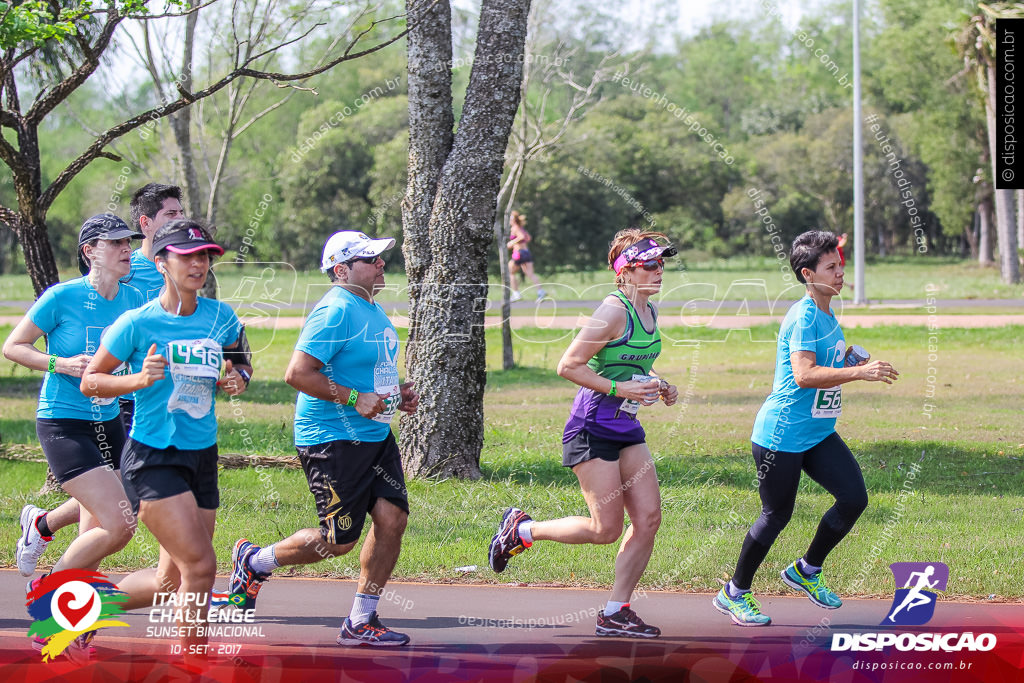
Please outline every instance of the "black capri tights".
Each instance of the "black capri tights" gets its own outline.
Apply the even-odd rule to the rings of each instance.
[[[811,566],[821,566],[829,552],[846,536],[867,506],[867,492],[861,470],[848,447],[837,433],[833,432],[830,436],[806,451],[797,453],[776,451],[752,443],[752,451],[760,480],[758,489],[763,512],[746,535],[732,582],[738,589],[749,589],[754,576],[775,540],[791,519],[802,470],[835,497],[835,503],[824,514],[803,559]]]

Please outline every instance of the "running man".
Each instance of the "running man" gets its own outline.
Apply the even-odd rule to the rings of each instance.
[[[311,564],[350,552],[359,540],[368,513],[373,522],[360,552],[360,573],[354,602],[336,641],[343,646],[400,646],[409,643],[409,637],[383,626],[378,616],[378,601],[397,561],[409,510],[399,451],[389,424],[397,409],[410,414],[417,409],[419,397],[410,383],[400,384],[397,363],[399,345],[396,330],[374,297],[384,286],[385,263],[380,254],[396,244],[392,238],[372,239],[360,232],[344,231],[333,234],[323,249],[322,267],[334,285],[308,316],[285,374],[286,383],[298,390],[295,423],[295,443],[318,513],[320,529],[304,529],[272,545],[261,547],[240,538],[233,549],[230,594],[246,596],[242,608],[253,609],[260,588],[278,566]]]
[[[118,282],[129,272],[130,240],[142,237],[113,214],[101,214],[84,221],[79,236],[79,266],[84,276],[48,287],[9,336],[2,349],[6,359],[45,373],[37,411],[37,436],[53,475],[72,499],[48,515],[44,510],[28,504],[21,512],[21,533],[15,550],[20,573],[30,577],[53,533],[46,520],[64,514],[63,524],[74,523],[81,514],[79,533],[56,563],[52,571],[76,568],[96,570],[103,558],[122,549],[131,539],[136,525],[119,474],[125,435],[114,398],[91,399],[79,389],[83,370],[99,348],[101,335],[121,314],[142,304],[141,294],[133,287]],[[74,659],[86,658],[92,633],[81,636],[67,653]],[[47,341],[47,353],[38,350],[34,344],[45,334]]]
[[[802,470],[835,497],[835,504],[824,514],[805,555],[780,572],[784,584],[807,595],[813,604],[826,609],[836,609],[843,603],[825,584],[821,568],[828,554],[847,535],[869,502],[861,469],[835,427],[842,408],[842,384],[858,380],[892,383],[900,375],[890,363],[878,360],[845,367],[847,346],[830,302],[842,290],[844,273],[834,234],[826,231],[808,231],[794,239],[789,262],[799,281],[806,286],[807,295],[790,308],[779,329],[774,388],[757,414],[751,438],[762,512],[745,537],[732,579],[713,600],[713,606],[741,626],[768,626],[771,622],[751,592],[752,579],[793,512]]]
[[[661,289],[665,258],[677,254],[675,247],[659,245],[657,238],[665,239],[665,234],[629,228],[618,233],[612,241],[607,260],[616,277],[617,290],[606,297],[560,360],[557,374],[580,385],[563,436],[563,465],[574,470],[591,514],[537,522],[518,508],[507,509],[489,548],[489,564],[494,571],[503,572],[510,558],[543,539],[572,544],[611,544],[623,535],[624,515],[628,513],[631,523],[624,536],[615,563],[615,580],[609,600],[597,617],[596,635],[653,638],[660,635],[659,628],[643,623],[628,603],[649,561],[661,519],[660,493],[654,463],[637,415],[641,406],[650,406],[661,398],[669,407],[677,401],[677,388],[656,375],[652,367],[662,348],[656,312],[649,299]]]
[[[207,638],[202,630],[217,567],[212,539],[219,502],[215,392],[218,387],[233,397],[244,392],[252,372],[239,320],[228,304],[198,296],[211,265],[211,255],[224,253],[200,224],[187,219],[164,224],[153,236],[154,263],[166,280],[159,297],[119,317],[104,336],[99,350],[86,369],[82,381],[82,391],[96,397],[110,397],[135,392],[136,412],[121,463],[125,487],[141,518],[161,546],[157,572],[147,568],[125,578],[118,586],[131,597],[124,610],[152,603],[153,589],[177,590],[184,653],[203,653]],[[122,363],[128,363],[135,372],[124,377],[111,374]]]
[[[891,622],[895,623],[895,615],[905,608],[908,612],[915,607],[931,603],[935,597],[930,597],[923,594],[923,590],[933,588],[940,582],[937,578],[933,583],[927,579],[935,573],[935,566],[929,565],[923,572],[913,572],[909,575],[904,588],[911,588],[902,602],[888,617]],[[911,587],[911,583],[914,579],[914,577],[918,577],[916,585]]]

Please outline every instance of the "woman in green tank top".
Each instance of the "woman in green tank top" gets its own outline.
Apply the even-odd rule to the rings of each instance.
[[[596,635],[657,638],[661,629],[644,623],[629,606],[629,600],[648,563],[661,520],[660,494],[654,463],[637,416],[639,409],[662,400],[671,407],[679,396],[676,387],[657,376],[652,367],[662,348],[656,313],[648,299],[660,291],[665,257],[676,255],[676,248],[657,243],[656,238],[666,239],[662,233],[631,229],[618,232],[611,244],[607,262],[616,274],[617,290],[607,296],[561,358],[557,373],[580,386],[563,435],[563,463],[577,475],[590,514],[536,522],[516,507],[507,510],[490,547],[490,565],[496,572],[502,572],[511,557],[530,547],[536,539],[575,544],[609,544],[623,538],[615,564],[615,580],[609,601],[597,614]],[[632,522],[622,537],[626,513]]]

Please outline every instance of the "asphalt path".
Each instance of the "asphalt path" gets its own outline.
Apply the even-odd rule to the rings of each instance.
[[[632,607],[648,622],[660,626],[663,636],[652,640],[595,637],[596,610],[606,601],[608,592],[515,585],[388,583],[379,611],[385,624],[412,636],[410,646],[392,649],[340,647],[334,642],[355,590],[353,581],[275,577],[261,591],[253,624],[225,625],[225,634],[211,638],[211,659],[202,679],[221,681],[360,680],[514,681],[553,680],[629,681],[633,680],[748,681],[804,680],[861,681],[1011,681],[1024,679],[1024,604],[939,602],[928,625],[891,630],[879,625],[889,611],[890,600],[850,599],[838,610],[821,610],[802,597],[763,597],[762,610],[774,619],[770,628],[740,628],[711,607],[712,595],[650,591],[633,599]],[[24,609],[24,579],[14,570],[0,570],[0,681],[71,680],[188,680],[167,631],[168,607],[136,610],[125,617],[129,627],[105,628],[95,640],[96,653],[88,666],[76,667],[61,657],[44,665],[25,637],[31,622]],[[993,633],[998,643],[990,652],[867,652],[831,651],[834,635],[866,633]],[[911,667],[950,667],[926,674]],[[226,588],[226,577],[218,577],[217,588]],[[861,670],[900,665],[904,669]]]

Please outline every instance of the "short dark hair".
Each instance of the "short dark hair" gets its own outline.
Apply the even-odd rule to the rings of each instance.
[[[134,193],[130,202],[130,216],[133,223],[137,228],[141,228],[140,218],[144,215],[151,219],[160,211],[166,199],[174,198],[182,202],[182,192],[181,187],[157,183],[148,183]]]
[[[838,237],[832,232],[820,230],[811,230],[801,234],[792,243],[790,262],[792,268],[799,282],[806,285],[806,281],[801,272],[803,268],[815,270],[822,256],[838,249]]]

